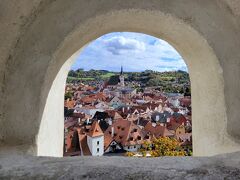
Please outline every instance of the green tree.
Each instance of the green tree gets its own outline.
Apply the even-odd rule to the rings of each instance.
[[[65,100],[70,99],[72,99],[73,95],[74,94],[70,92],[66,92],[65,95]]]

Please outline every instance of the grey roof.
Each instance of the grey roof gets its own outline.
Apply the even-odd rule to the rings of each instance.
[[[156,122],[166,123],[167,122],[167,118],[168,118],[166,114],[165,113],[155,112],[153,114],[152,112],[151,119],[151,120],[155,122],[158,121]],[[157,116],[159,119],[160,120],[157,120]]]

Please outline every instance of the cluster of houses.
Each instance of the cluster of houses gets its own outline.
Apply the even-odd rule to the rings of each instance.
[[[148,88],[143,92],[138,92],[128,84],[128,86],[125,85],[123,72],[122,69],[120,75],[112,77],[108,81],[96,86],[85,85],[80,83],[66,85],[66,92],[73,94],[73,97],[65,100],[64,106],[65,110],[65,119],[64,128],[65,132],[64,143],[64,156],[73,156],[78,155],[85,156],[89,155],[94,156],[99,156],[118,153],[123,153],[128,151],[132,152],[136,152],[140,150],[145,142],[151,143],[154,138],[163,137],[168,137],[177,139],[180,143],[183,149],[188,150],[192,148],[192,134],[191,111],[191,99],[180,94],[164,94],[154,89]]]

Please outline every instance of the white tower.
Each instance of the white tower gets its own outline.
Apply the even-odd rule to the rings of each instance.
[[[96,121],[94,121],[90,130],[90,131],[87,136],[87,143],[90,151],[93,157],[94,156],[102,156],[104,153],[104,135],[100,127],[98,122]]]
[[[123,87],[125,86],[124,81],[123,69],[121,65],[121,70],[119,78],[120,82],[120,86]]]

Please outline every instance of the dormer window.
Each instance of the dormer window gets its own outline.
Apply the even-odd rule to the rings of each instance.
[[[132,141],[133,141],[133,137],[130,137],[129,140]]]
[[[140,140],[141,140],[141,136],[138,136],[137,139]]]
[[[124,130],[125,128],[123,126],[121,130]]]

